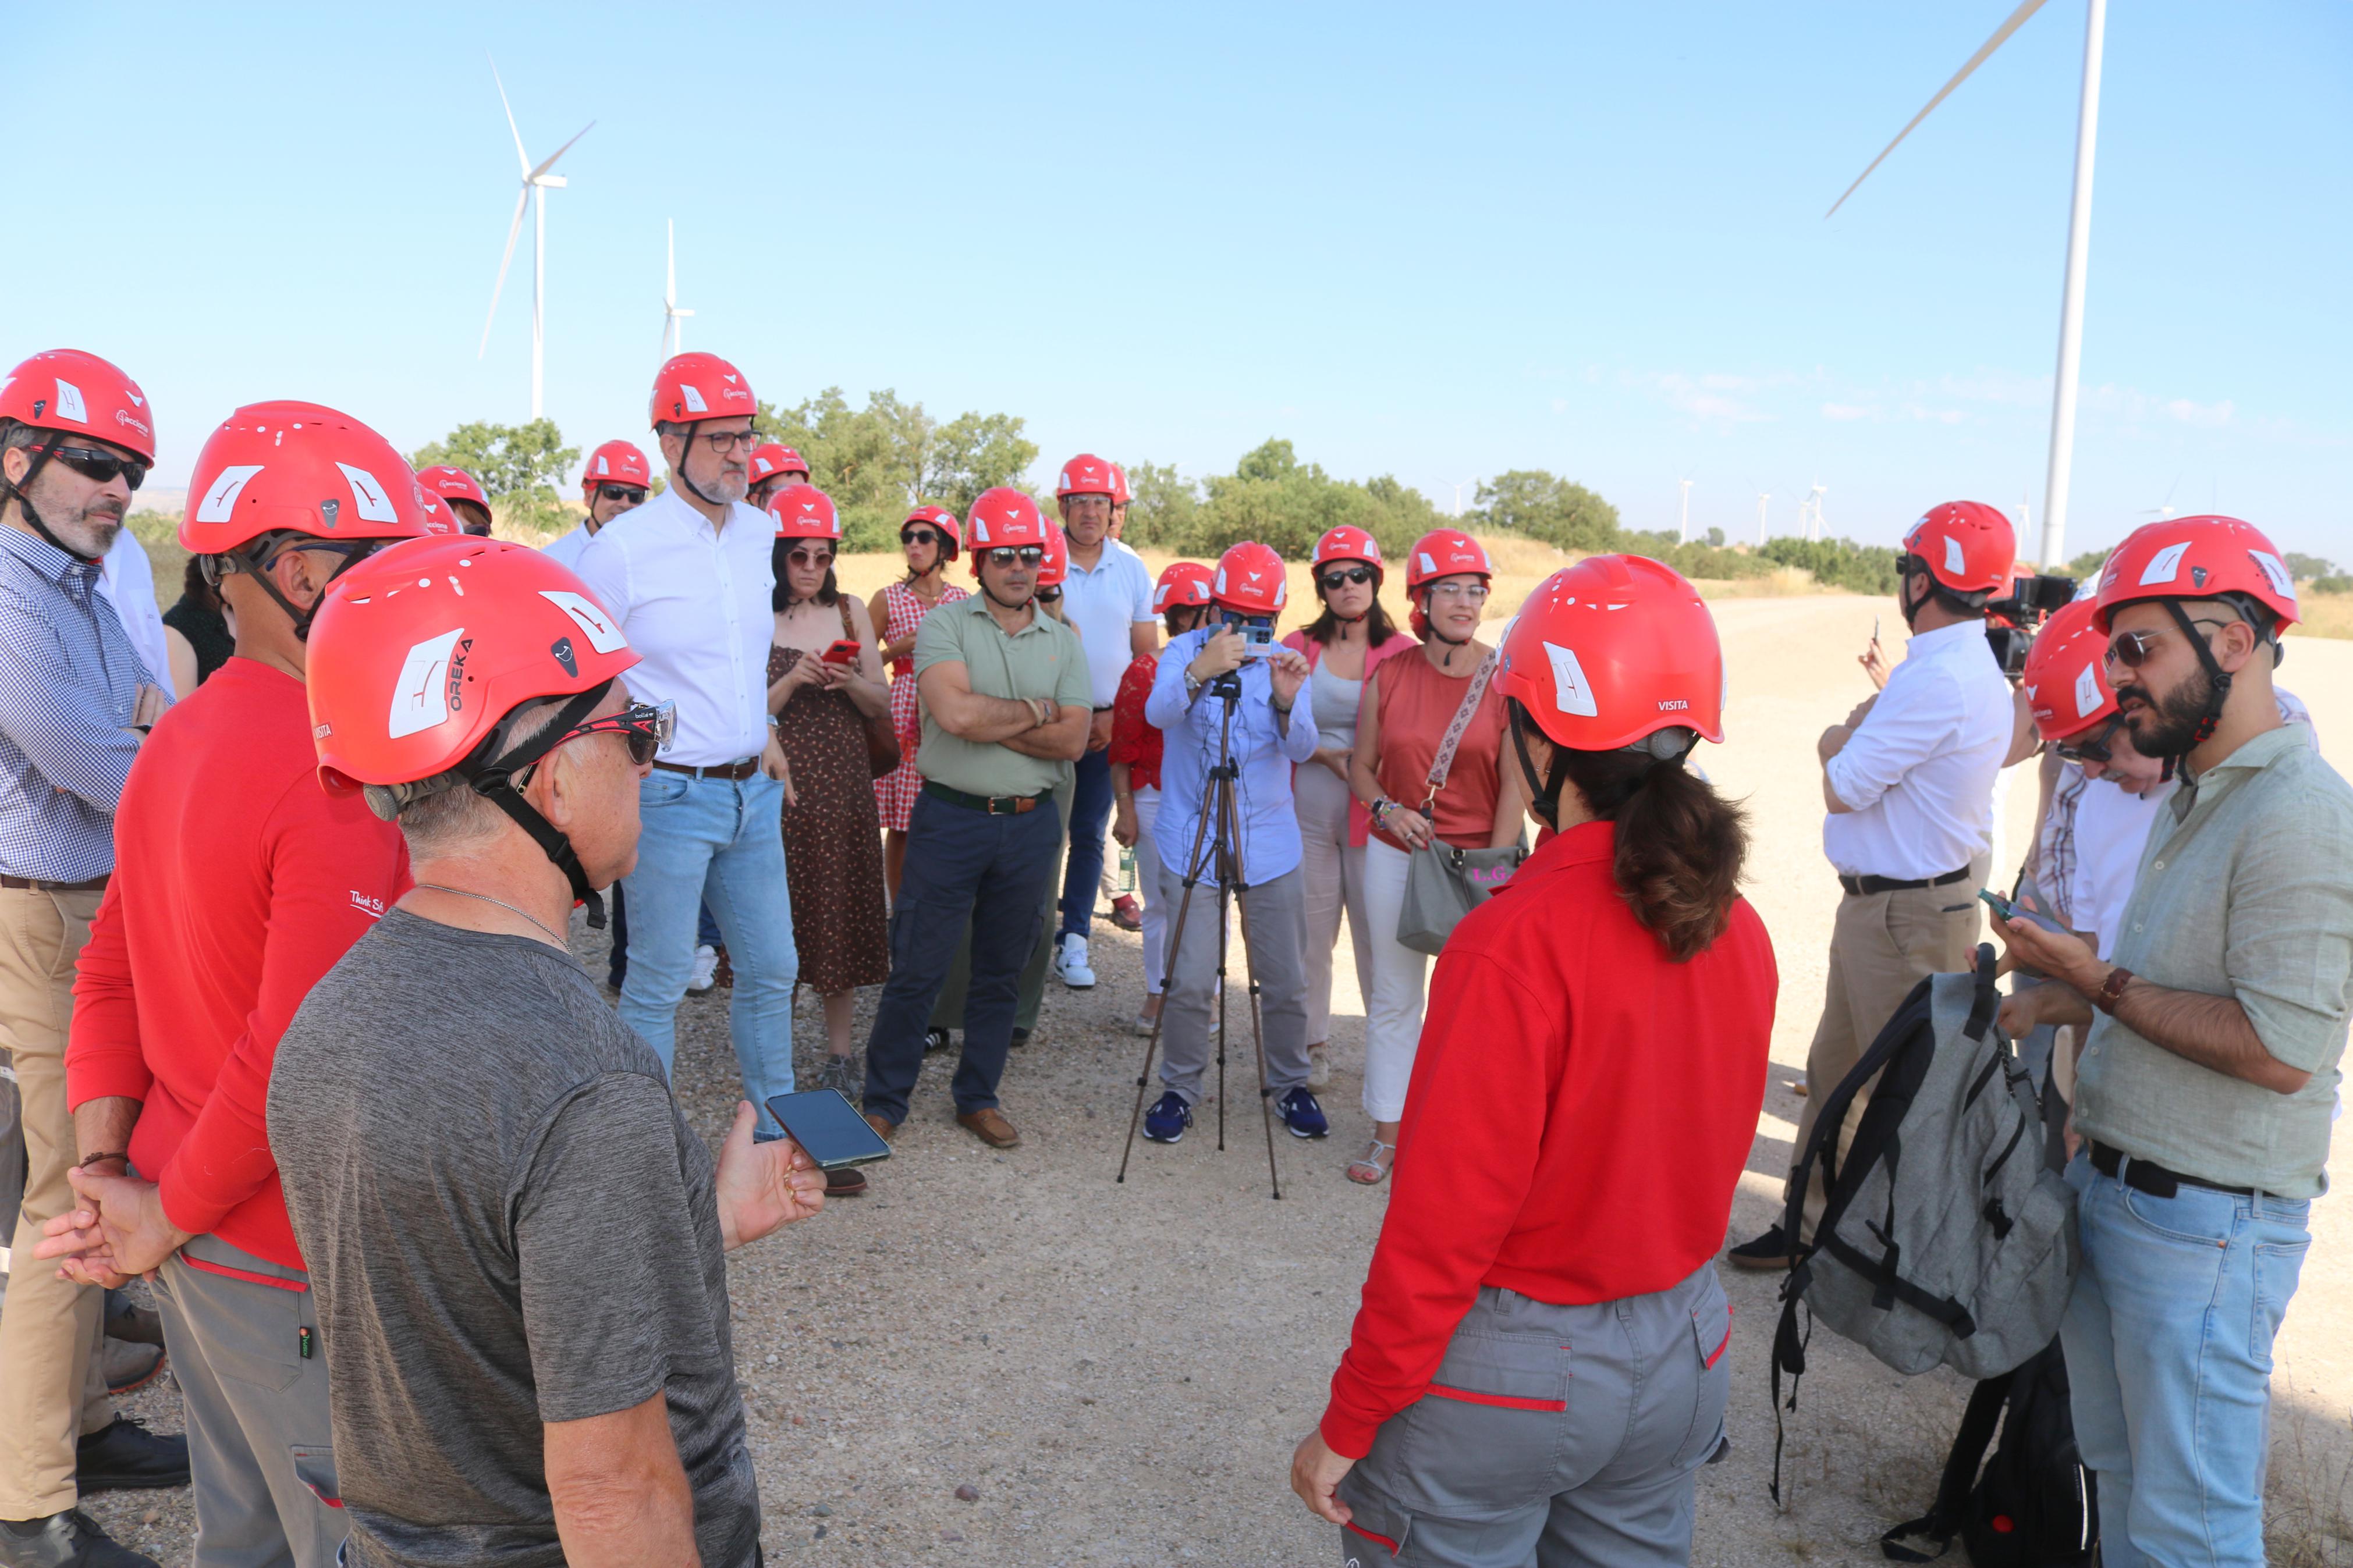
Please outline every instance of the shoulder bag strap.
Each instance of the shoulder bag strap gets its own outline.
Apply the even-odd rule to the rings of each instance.
[[[1445,783],[1461,740],[1482,700],[1497,664],[1497,655],[1491,650],[1474,673],[1463,700],[1458,709],[1435,754],[1428,774],[1429,795],[1424,804],[1431,803]]]

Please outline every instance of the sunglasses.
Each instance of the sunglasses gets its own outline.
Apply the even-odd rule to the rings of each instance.
[[[599,498],[607,500],[625,501],[633,506],[640,504],[645,500],[648,491],[646,488],[607,483],[598,486]]]
[[[2120,633],[2111,640],[2107,658],[2127,668],[2139,668],[2146,663],[2158,645],[2165,638],[2175,634],[2175,627]],[[2229,622],[2191,617],[2190,624],[2197,626],[2219,627],[2232,624]]]
[[[787,552],[787,561],[804,570],[812,570],[832,567],[836,558],[835,552],[830,551],[820,552],[801,549],[795,549]]]
[[[393,542],[385,540],[331,541],[299,536],[271,551],[257,562],[241,555],[226,553],[198,556],[200,574],[210,587],[217,589],[224,575],[241,574],[269,573],[282,557],[293,552],[322,552],[343,557],[346,565],[337,569],[336,575]]]
[[[1366,566],[1358,565],[1325,573],[1318,580],[1320,586],[1328,591],[1345,585],[1359,585],[1371,582],[1374,576],[1372,569]]]
[[[911,529],[902,531],[900,536],[902,545],[911,544],[937,545],[943,537],[936,531],[927,529]]]
[[[51,450],[49,457],[75,472],[100,483],[110,482],[120,475],[132,492],[140,489],[151,467],[144,461],[121,458],[111,453],[90,447],[60,446]]]
[[[2105,764],[2112,760],[2111,743],[2123,721],[2121,714],[2111,718],[2095,737],[2088,740],[2055,742],[2052,749],[2062,760],[2080,765],[2087,761]]]
[[[1008,568],[1017,565],[1034,569],[1042,563],[1044,552],[1041,547],[1040,546],[998,547],[977,552],[980,560],[1002,568]]]
[[[1059,601],[1062,596],[1062,590],[1059,586],[1038,589],[1035,595],[1039,601],[1050,604]]]
[[[617,734],[624,739],[633,763],[641,767],[652,762],[658,752],[669,746],[676,730],[676,709],[674,701],[665,700],[656,703],[639,703],[609,717],[586,721],[560,735],[549,750],[580,737],[606,733]]]

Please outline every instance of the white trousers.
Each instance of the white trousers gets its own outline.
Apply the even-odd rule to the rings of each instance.
[[[1148,994],[1158,995],[1163,992],[1166,931],[1172,912],[1162,897],[1160,887],[1160,858],[1153,837],[1161,792],[1153,785],[1135,789],[1133,795],[1139,836],[1134,849],[1136,865],[1137,895],[1142,906],[1142,934],[1144,968]]]
[[[1408,881],[1409,856],[1373,837],[1364,848],[1365,946],[1369,949],[1366,1036],[1367,1054],[1362,1105],[1374,1121],[1396,1121],[1402,1118],[1421,1026],[1427,964],[1426,956],[1398,942],[1396,935]]]
[[[1303,839],[1303,906],[1305,926],[1304,963],[1307,985],[1307,1039],[1318,1045],[1328,1040],[1336,942],[1344,912],[1350,932],[1361,1001],[1368,1013],[1371,962],[1365,891],[1365,847],[1349,844],[1350,792],[1346,784],[1320,764],[1308,763],[1298,769],[1294,780],[1295,810]]]

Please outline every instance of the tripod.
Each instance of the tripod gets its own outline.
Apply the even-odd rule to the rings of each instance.
[[[1218,1149],[1226,1147],[1226,1064],[1230,1032],[1226,1026],[1229,908],[1239,906],[1245,966],[1249,966],[1250,917],[1248,904],[1237,897],[1246,890],[1236,792],[1240,766],[1231,752],[1231,731],[1241,689],[1238,676],[1230,671],[1213,679],[1207,693],[1222,700],[1219,763],[1210,770],[1184,879],[1184,889],[1164,961],[1164,993],[1171,989],[1194,890],[1206,874],[1214,877],[1217,890],[1216,1061],[1218,1075]],[[1273,1199],[1281,1197],[1260,1004],[1260,985],[1253,970],[1246,985]],[[1148,1037],[1127,1140],[1115,1182],[1124,1183],[1148,1088],[1152,1063],[1169,1009],[1165,1000]]]

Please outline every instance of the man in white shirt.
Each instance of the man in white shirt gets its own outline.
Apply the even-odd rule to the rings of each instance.
[[[670,359],[656,376],[651,419],[670,479],[665,491],[598,529],[575,568],[641,658],[630,684],[647,700],[676,703],[676,735],[640,785],[641,832],[636,867],[623,880],[629,913],[629,959],[617,1011],[670,1066],[675,1050],[675,1012],[692,975],[698,906],[706,900],[716,916],[736,973],[730,1023],[745,1095],[759,1110],[755,1138],[783,1136],[765,1102],[794,1089],[790,1002],[797,967],[779,821],[791,784],[767,707],[766,666],[773,636],[773,522],[745,503],[755,401],[742,374],[715,355],[688,353]]]
[[[141,660],[146,666],[152,683],[169,690],[174,689],[164,628],[156,600],[151,561],[142,543],[125,524],[100,563],[100,590],[112,606]],[[188,693],[173,690],[175,697],[184,699]]]
[[[1987,640],[1983,605],[2009,584],[2016,541],[2007,515],[1980,502],[1940,504],[1914,524],[1899,553],[1897,601],[1913,637],[1884,689],[1820,739],[1827,816],[1822,841],[1843,889],[1830,952],[1825,1007],[1808,1054],[1807,1098],[1792,1154],[1801,1157],[1813,1132],[1817,1111],[1920,978],[1968,968],[1979,929],[1976,892],[1990,838],[1992,795],[2016,729],[2013,693]],[[1786,1268],[1799,1242],[1778,1225],[1727,1254],[1736,1267]],[[1806,1223],[1818,1219],[1824,1194],[1817,1181],[1805,1196]],[[1868,1100],[1856,1095],[1842,1142]]]
[[[624,439],[606,441],[590,454],[582,479],[583,500],[589,510],[584,522],[544,546],[543,553],[575,570],[590,540],[616,517],[644,503],[650,488],[649,466],[640,448]]]
[[[1076,765],[1069,841],[1055,940],[1054,970],[1066,985],[1075,989],[1092,988],[1096,980],[1089,961],[1088,939],[1104,861],[1104,835],[1113,800],[1107,753],[1111,736],[1112,709],[1122,676],[1134,658],[1156,651],[1158,625],[1152,609],[1153,574],[1134,550],[1109,536],[1117,484],[1113,465],[1090,454],[1080,454],[1061,468],[1056,493],[1071,559],[1063,593],[1064,614],[1082,637],[1092,688],[1093,716],[1087,750]]]

